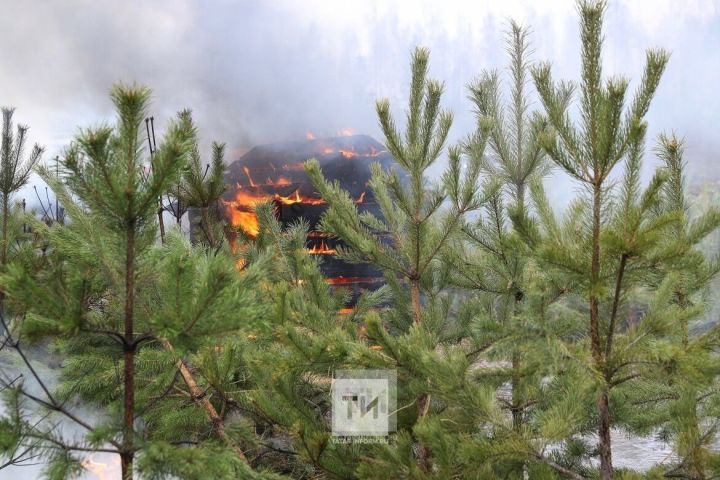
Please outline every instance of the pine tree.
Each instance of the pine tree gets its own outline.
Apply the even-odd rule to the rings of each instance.
[[[230,250],[194,247],[174,232],[169,232],[164,245],[156,245],[156,203],[159,193],[178,178],[193,145],[193,127],[182,115],[170,126],[154,157],[153,175],[146,177],[140,125],[150,96],[146,88],[117,86],[111,91],[118,113],[118,124],[83,130],[64,157],[61,181],[44,169],[39,172],[66,206],[71,220],[68,225],[36,223],[33,228],[47,239],[48,247],[41,270],[20,262],[12,263],[0,280],[15,319],[5,339],[42,390],[39,395],[21,381],[2,381],[9,395],[9,416],[2,438],[9,439],[3,452],[26,448],[48,460],[47,474],[53,478],[67,478],[81,469],[76,452],[113,452],[120,455],[123,479],[133,478],[133,472],[152,478],[170,475],[186,478],[267,478],[253,472],[237,448],[243,434],[209,418],[203,396],[190,386],[178,386],[185,359],[214,348],[222,337],[227,337],[264,312],[254,293],[261,264],[238,275]],[[54,340],[65,357],[59,388],[51,388],[37,373],[36,363],[29,358],[23,344],[38,338]],[[109,412],[95,423],[81,416],[70,401],[75,398]],[[56,416],[79,426],[86,434],[80,441],[69,437],[54,428]],[[33,420],[27,401],[49,410],[54,416]],[[204,378],[198,388],[207,388]],[[213,405],[220,412],[222,403]]]
[[[432,460],[432,444],[439,446],[443,439],[433,437],[433,429],[439,426],[438,420],[425,418],[433,413],[433,393],[436,405],[442,404],[446,389],[460,381],[455,371],[450,379],[443,376],[451,369],[468,369],[466,357],[455,350],[465,334],[465,327],[451,313],[452,297],[448,296],[449,270],[440,260],[442,252],[454,244],[461,231],[464,217],[482,206],[485,200],[480,190],[479,181],[486,136],[483,130],[463,145],[448,148],[448,166],[438,183],[429,183],[425,176],[443,152],[453,115],[440,109],[443,84],[427,78],[429,51],[417,48],[412,57],[412,75],[405,133],[398,131],[387,100],[378,101],[376,107],[386,146],[403,171],[402,177],[397,171],[384,172],[378,165],[373,166],[370,187],[383,216],[379,218],[367,212],[359,213],[351,197],[336,183],[327,183],[316,161],[306,162],[306,170],[316,188],[328,204],[319,228],[340,238],[346,246],[338,249],[338,257],[351,262],[368,262],[381,268],[393,293],[393,306],[382,317],[368,318],[367,335],[388,356],[380,366],[400,369],[398,376],[404,385],[399,386],[398,403],[414,403],[415,415],[399,421],[399,442],[393,450],[384,452],[388,457],[374,464],[366,464],[361,476],[372,477],[386,468],[399,472],[406,468],[430,475],[433,463],[449,468],[452,461],[443,456]],[[408,433],[414,436],[415,466],[405,465],[410,447]],[[403,463],[389,467],[393,455],[404,455]],[[449,350],[445,355],[436,352],[445,348]],[[430,359],[437,363],[431,372]]]
[[[514,441],[526,444],[513,455],[506,455],[508,463],[496,459],[495,474],[504,478],[522,478],[526,473],[535,479],[551,460],[542,455],[540,445],[545,445],[558,438],[541,438],[544,427],[551,419],[549,413],[543,381],[557,372],[547,347],[555,338],[572,335],[576,325],[572,322],[555,322],[550,310],[566,288],[561,277],[543,272],[534,262],[528,247],[514,230],[510,219],[532,215],[532,209],[549,209],[540,183],[548,168],[539,139],[546,125],[540,115],[529,110],[531,99],[527,85],[530,73],[528,30],[511,21],[507,37],[507,51],[509,58],[510,88],[508,102],[504,102],[501,86],[501,76],[495,71],[485,72],[470,87],[470,98],[475,106],[478,128],[488,130],[490,154],[482,169],[495,181],[485,185],[489,200],[483,213],[463,227],[467,240],[446,257],[454,273],[454,283],[472,294],[463,306],[474,319],[471,338],[475,361],[497,366],[479,369],[481,382],[495,385],[502,392],[507,381],[510,395],[500,394],[500,403],[511,416]],[[539,205],[532,203],[528,190],[532,190]]]
[[[240,393],[228,385],[226,395],[238,404],[246,415],[252,419],[259,437],[252,456],[260,463],[295,478],[353,478],[362,451],[356,446],[332,442],[329,420],[331,406],[329,400],[332,372],[337,369],[357,367],[357,356],[374,354],[355,322],[363,319],[368,310],[382,300],[384,290],[364,294],[350,316],[339,313],[347,299],[345,292],[332,289],[322,274],[317,256],[308,255],[306,246],[307,224],[302,222],[283,228],[275,218],[272,205],[259,205],[256,210],[259,221],[259,232],[255,242],[245,248],[244,263],[250,266],[267,257],[274,259],[264,269],[263,288],[273,307],[265,322],[247,336],[241,348],[243,374],[251,379],[250,387]]]
[[[678,326],[671,323],[672,314],[678,314],[671,305],[669,294],[677,283],[673,275],[657,275],[658,266],[672,261],[674,245],[666,234],[678,212],[655,212],[668,177],[664,171],[658,171],[646,189],[641,191],[639,173],[646,127],[643,120],[668,59],[668,54],[661,50],[648,50],[644,74],[634,98],[624,109],[628,81],[620,77],[609,78],[603,85],[601,64],[602,20],[606,6],[605,2],[581,1],[582,80],[580,85],[579,120],[575,126],[569,109],[573,96],[573,84],[552,82],[548,63],[533,68],[533,77],[552,129],[543,138],[543,145],[550,158],[585,189],[586,194],[568,208],[565,220],[560,228],[549,217],[543,227],[546,237],[534,246],[535,252],[547,268],[557,268],[571,278],[575,286],[573,293],[587,298],[588,359],[583,359],[579,351],[574,352],[573,358],[585,364],[593,385],[596,417],[593,421],[599,438],[600,476],[605,480],[613,477],[610,428],[612,420],[621,425],[622,398],[640,379],[652,377],[655,368],[667,358]],[[629,298],[640,289],[647,289],[650,298],[647,312],[631,326],[623,325],[621,313],[627,306]],[[610,184],[611,172],[624,159],[625,172],[619,191]]]
[[[717,473],[720,459],[712,446],[716,440],[715,426],[718,413],[717,382],[719,365],[714,353],[718,339],[717,328],[696,332],[691,329],[692,322],[705,310],[708,290],[720,267],[716,252],[709,260],[700,249],[700,242],[720,225],[720,212],[715,206],[692,213],[686,196],[683,154],[684,144],[673,135],[669,136],[662,134],[655,150],[667,175],[660,199],[656,206],[658,212],[672,212],[678,216],[667,231],[668,241],[674,248],[674,257],[660,267],[657,277],[671,276],[675,278],[669,303],[674,310],[679,329],[670,358],[657,372],[657,376],[631,392],[629,403],[643,408],[633,418],[630,424],[641,432],[658,428],[664,438],[673,442],[678,459],[672,466],[654,469],[659,473],[677,478],[700,479],[712,478]]]
[[[225,192],[224,174],[226,169],[224,161],[225,144],[213,142],[211,164],[203,166],[196,138],[187,167],[183,173],[179,189],[178,200],[188,207],[199,209],[201,217],[197,223],[197,227],[202,235],[204,242],[213,247],[217,247],[222,243],[223,233],[219,222],[216,218],[217,214],[216,207],[221,195]],[[191,112],[182,113],[189,117]]]
[[[2,108],[3,119],[2,130],[2,138],[0,144],[0,192],[2,204],[2,243],[0,251],[0,263],[4,266],[7,262],[8,247],[9,243],[8,221],[10,214],[10,204],[11,196],[27,183],[33,168],[41,158],[43,150],[38,144],[34,145],[30,153],[25,158],[28,126],[18,125],[16,132],[13,136],[13,124],[12,119],[14,112],[14,108]]]

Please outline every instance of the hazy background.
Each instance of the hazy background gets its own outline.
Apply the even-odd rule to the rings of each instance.
[[[256,144],[303,138],[308,130],[321,137],[348,128],[380,138],[374,112],[374,99],[388,96],[399,114],[406,102],[410,52],[416,44],[431,47],[431,75],[447,82],[445,105],[457,114],[452,136],[455,140],[471,130],[473,123],[465,87],[483,68],[504,68],[503,35],[510,17],[533,27],[534,60],[552,60],[556,78],[579,78],[578,20],[573,0],[540,1],[339,1],[335,0],[219,1],[22,1],[0,0],[0,104],[17,106],[16,119],[31,126],[31,139],[47,146],[48,161],[69,141],[78,127],[113,118],[107,92],[113,82],[140,82],[154,89],[153,113],[159,130],[177,109],[192,107],[205,142],[215,139],[227,142],[232,158]],[[720,3],[716,0],[612,0],[606,17],[605,72],[622,73],[636,80],[640,76],[646,47],[661,46],[672,51],[672,58],[649,115],[651,134],[672,129],[688,139],[687,156],[692,172],[713,176],[720,172],[716,159],[720,144],[717,138],[720,101],[715,93],[720,75]]]

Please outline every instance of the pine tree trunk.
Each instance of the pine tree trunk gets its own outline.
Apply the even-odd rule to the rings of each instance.
[[[519,349],[513,346],[512,350],[511,359],[512,374],[511,375],[511,410],[513,431],[518,434],[521,432],[523,421],[523,413],[525,401],[521,389],[522,376],[521,367],[521,353]],[[514,475],[509,478],[524,479],[526,475],[526,465],[524,461],[518,461],[516,465]],[[519,290],[515,295],[515,301],[513,315],[516,319],[519,311],[523,296]],[[517,205],[522,212],[524,202],[521,200]]]
[[[609,396],[609,392],[605,389],[600,394],[597,401],[597,405],[599,417],[599,448],[601,476],[601,480],[612,480],[613,476],[613,470],[611,450],[610,421]]]
[[[414,324],[419,324],[421,321],[421,297],[419,279],[411,278],[410,283],[411,305],[413,321]],[[418,446],[417,457],[418,465],[422,471],[428,471],[430,467],[429,462],[430,451],[428,447],[419,441]],[[416,408],[418,419],[422,418],[427,414],[429,406],[429,397],[426,393],[417,398],[416,403]]]
[[[512,403],[511,409],[513,429],[516,433],[520,430],[522,423],[522,407],[521,409],[522,400],[520,392],[520,363],[519,352],[515,349],[513,349],[512,358],[511,357],[512,367],[511,385]]]
[[[422,312],[421,297],[419,281],[418,279],[411,279],[410,284],[411,304],[413,323],[418,325],[421,321],[421,314]]]
[[[599,300],[597,296],[597,284],[599,280],[600,268],[600,246],[601,188],[600,181],[596,179],[593,189],[592,247],[590,292],[589,299],[591,344],[592,354],[595,366],[600,371],[604,371],[604,361],[599,328]],[[599,422],[598,428],[600,463],[600,475],[602,480],[612,480],[613,476],[610,429],[611,424],[609,404],[609,392],[607,386],[604,386],[597,399],[598,418]]]
[[[123,450],[121,454],[121,468],[123,480],[132,480],[133,476],[134,444],[134,382],[135,365],[134,326],[134,313],[135,237],[135,223],[131,222],[127,230],[126,263],[124,321],[124,338],[125,342],[124,353],[124,409]]]
[[[203,225],[203,229],[205,233],[208,243],[211,247],[215,247],[215,240],[214,235],[211,228],[209,214],[209,207],[204,205],[201,209],[201,221]]]
[[[522,396],[520,388],[521,380],[521,360],[520,351],[514,346],[512,347],[511,362],[512,371],[511,378],[511,410],[513,426],[513,430],[518,433],[521,428],[522,424],[522,406],[524,402]],[[519,290],[515,295],[515,300],[513,312],[513,322],[517,317],[523,296]],[[519,210],[522,210],[524,202],[521,199],[518,203]],[[518,192],[522,191],[519,187]]]
[[[8,215],[9,209],[8,200],[8,195],[4,193],[2,201],[2,213],[3,217],[2,226],[2,251],[0,261],[3,267],[6,265],[7,261],[8,237]]]
[[[430,469],[429,461],[430,451],[428,447],[421,442],[418,442],[417,447],[417,461],[418,465],[423,472],[428,472]],[[417,413],[419,419],[427,415],[430,400],[429,395],[425,394],[417,398]]]
[[[157,216],[158,214],[158,219],[160,235],[161,243],[165,244],[164,243],[165,235],[165,229],[164,224],[163,213],[162,202],[161,205],[158,211]]]

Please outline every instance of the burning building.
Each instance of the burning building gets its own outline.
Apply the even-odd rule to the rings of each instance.
[[[349,288],[353,295],[352,302],[362,290],[377,288],[383,281],[380,271],[370,265],[347,264],[334,256],[339,240],[317,230],[319,220],[326,207],[326,203],[316,192],[304,171],[303,162],[312,157],[319,161],[325,175],[330,181],[336,180],[355,200],[360,212],[368,211],[380,217],[380,210],[368,185],[371,163],[378,162],[386,169],[393,163],[393,159],[381,144],[366,135],[352,135],[321,139],[309,135],[306,141],[273,144],[255,147],[229,166],[226,175],[226,182],[230,187],[224,197],[223,203],[226,217],[231,224],[252,238],[258,234],[258,221],[253,210],[256,203],[273,201],[278,221],[286,225],[302,218],[308,222],[310,229],[307,240],[307,249],[310,254],[323,256],[322,269],[329,283]]]

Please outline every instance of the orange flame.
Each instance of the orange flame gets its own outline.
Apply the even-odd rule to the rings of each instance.
[[[281,176],[276,180],[274,182],[272,179],[268,178],[266,184],[266,185],[275,186],[287,186],[292,184],[292,182],[286,178]]]
[[[324,281],[329,284],[334,285],[341,285],[355,283],[370,283],[376,281],[377,279],[370,277],[347,277],[339,276],[341,277],[328,278]]]
[[[356,204],[360,204],[364,202],[365,197],[366,193],[367,192],[363,191],[358,198],[354,201]]]
[[[307,250],[309,254],[334,254],[336,253],[336,249],[330,248],[326,245],[324,241],[320,241],[322,242],[318,245],[315,245],[311,248]]]
[[[338,137],[339,136],[351,136],[355,135],[355,131],[351,128],[344,128],[337,132]]]
[[[256,214],[253,212],[240,211],[235,208],[228,208],[231,219],[231,223],[233,227],[240,227],[246,234],[252,238],[258,237],[259,229],[259,222]]]
[[[339,152],[344,158],[351,158],[355,156],[356,154],[357,153],[353,150],[340,149]]]
[[[309,140],[314,140],[316,138],[314,134],[311,132],[307,132],[306,135],[306,139]]]
[[[251,186],[253,187],[257,186],[256,185],[252,178],[250,174],[249,168],[247,166],[243,166],[243,169],[246,175],[247,176]]]
[[[363,157],[376,157],[387,151],[384,150],[378,150],[372,147],[367,150],[362,151],[358,151],[354,148],[344,149],[340,149],[336,150],[333,148],[326,146],[321,148],[320,152],[324,155],[330,155],[338,153],[344,158]]]
[[[255,205],[273,200],[284,205],[291,205],[299,203],[314,205],[320,205],[326,203],[324,199],[317,197],[302,196],[297,188],[290,195],[284,196],[277,193],[272,194],[257,190],[258,186],[254,186],[255,191],[239,186],[235,193],[235,197],[234,201],[224,201],[228,217],[232,226],[241,228],[246,234],[252,238],[256,237],[259,231],[259,223],[256,215],[253,210]],[[284,185],[290,182],[282,177],[276,181],[275,186]]]

